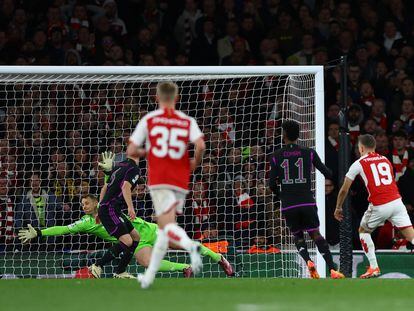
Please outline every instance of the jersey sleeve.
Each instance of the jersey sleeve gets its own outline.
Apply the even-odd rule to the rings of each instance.
[[[144,118],[140,120],[132,134],[130,138],[130,141],[139,147],[141,147],[143,144],[147,136],[148,129],[147,128],[147,122],[146,118]]]
[[[134,185],[138,179],[139,177],[139,168],[133,168],[128,171],[127,172],[125,176],[124,180],[129,182],[132,185]]]
[[[68,234],[70,233],[68,226],[53,226],[53,227],[42,229],[41,232],[42,236],[58,236]]]
[[[85,219],[83,218],[69,225],[65,226],[56,226],[48,228],[43,229],[41,230],[42,236],[56,236],[68,234],[74,234],[79,233],[86,232],[89,227],[89,222]]]
[[[88,220],[84,218],[81,219],[67,226],[69,230],[69,233],[73,234],[78,233],[86,232],[90,228],[90,224]]]
[[[353,181],[356,177],[356,176],[360,174],[362,170],[362,167],[359,161],[355,161],[351,166],[348,171],[346,175],[346,177]]]
[[[189,138],[190,142],[194,143],[196,140],[204,136],[195,119],[193,118],[191,118],[190,129]]]
[[[315,150],[311,149],[310,149],[312,161],[312,163],[315,167],[317,169],[327,178],[331,179],[333,174],[332,175],[332,170],[325,165],[321,160],[319,156]]]

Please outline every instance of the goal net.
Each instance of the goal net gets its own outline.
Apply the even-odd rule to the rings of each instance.
[[[0,150],[0,276],[11,278],[18,277],[82,277],[86,275],[85,268],[99,258],[111,244],[93,235],[85,228],[79,231],[77,225],[84,214],[81,203],[82,196],[89,193],[97,196],[104,183],[103,173],[97,164],[103,151],[113,151],[116,163],[125,159],[125,143],[141,117],[156,108],[155,88],[158,81],[174,81],[181,87],[178,108],[196,119],[206,138],[207,150],[200,168],[193,175],[184,213],[177,221],[193,237],[214,251],[222,254],[232,263],[239,277],[307,277],[305,266],[296,253],[293,239],[280,214],[278,199],[272,195],[267,186],[268,181],[269,159],[273,151],[282,146],[281,123],[286,119],[295,119],[301,126],[300,144],[315,148],[323,158],[323,87],[321,66],[304,67],[185,67],[181,68],[47,67],[0,67]],[[139,185],[133,197],[137,216],[149,222],[154,222],[152,204],[144,185]],[[59,226],[52,236],[32,239],[28,244],[22,244],[17,235],[19,229],[26,229],[29,224],[38,229]],[[314,178],[313,187],[319,208],[323,233],[324,221],[324,181],[318,173]],[[215,258],[205,256],[202,277],[225,276]],[[167,259],[173,262],[190,262],[183,251],[169,250]],[[309,249],[323,275],[323,262],[317,257],[314,244],[309,241]],[[118,262],[114,261],[105,267],[105,273],[109,278]],[[131,273],[144,270],[135,260],[128,268]],[[177,277],[183,274],[179,272],[162,272],[164,277]],[[145,159],[139,163],[144,180],[146,175]]]

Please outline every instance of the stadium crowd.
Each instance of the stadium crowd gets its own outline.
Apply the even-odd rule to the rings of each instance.
[[[78,0],[31,1],[1,0],[0,5],[0,63],[20,65],[240,65],[323,65],[347,54],[350,61],[348,72],[349,131],[352,139],[352,159],[357,157],[356,139],[361,132],[375,135],[379,152],[391,159],[406,208],[414,219],[414,154],[414,22],[410,14],[414,9],[414,2],[401,0],[361,1],[310,0],[239,0],[194,0],[178,1],[154,0]],[[100,152],[108,148],[115,152],[117,161],[123,159],[124,142],[141,116],[152,108],[154,86],[148,85],[141,91],[121,83],[84,90],[75,85],[41,87],[37,85],[1,85],[0,105],[0,249],[15,247],[15,232],[29,223],[37,227],[72,223],[81,216],[80,197],[86,193],[98,193],[103,183],[103,175],[97,166]],[[215,239],[219,236],[232,236],[242,248],[282,244],[278,210],[266,185],[266,157],[280,144],[279,119],[272,114],[271,105],[263,105],[263,109],[245,99],[252,95],[230,88],[227,103],[218,103],[207,87],[195,90],[202,96],[186,102],[195,105],[184,109],[199,112],[196,116],[206,135],[209,151],[194,179],[182,222],[197,239]],[[339,243],[338,223],[333,217],[339,181],[337,177],[340,98],[340,71],[338,66],[325,71],[326,143],[326,163],[334,171],[335,179],[326,181],[327,239],[332,246]],[[355,228],[368,204],[361,181],[353,185],[351,202]],[[376,245],[380,248],[398,247],[398,233],[387,224],[377,231]],[[139,216],[151,220],[152,212],[149,196],[141,184],[135,202]],[[183,85],[187,94],[191,94],[191,86]],[[360,247],[355,229],[355,248]]]

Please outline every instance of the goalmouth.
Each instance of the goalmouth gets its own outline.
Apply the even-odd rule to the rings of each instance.
[[[154,83],[164,80],[173,80],[180,85],[180,105],[185,112],[195,117],[210,140],[206,167],[202,167],[193,183],[202,182],[210,202],[216,202],[214,215],[187,214],[186,224],[194,237],[203,236],[203,228],[213,230],[233,243],[235,248],[235,260],[242,276],[253,277],[252,267],[257,265],[257,269],[277,269],[282,277],[307,277],[307,272],[301,258],[297,256],[292,238],[277,210],[279,206],[262,187],[267,180],[268,158],[271,150],[281,146],[281,122],[285,119],[295,119],[301,126],[300,144],[315,148],[323,162],[325,137],[324,122],[324,66],[235,66],[141,67],[89,66],[78,67],[60,66],[0,66],[0,93],[17,122],[31,133],[41,132],[42,139],[53,143],[46,150],[64,150],[68,170],[75,171],[77,158],[67,152],[77,152],[80,147],[88,151],[87,160],[88,173],[82,172],[80,181],[99,187],[99,174],[84,176],[92,172],[97,155],[104,149],[111,149],[135,127],[136,120],[142,111],[136,111],[133,105],[154,108],[153,97]],[[24,166],[14,187],[13,202],[19,202],[24,198],[27,179],[35,173],[45,176],[42,171],[57,169],[45,166],[31,152],[31,137],[23,137],[26,143],[21,151],[13,156],[20,158]],[[24,254],[31,252],[31,248],[20,245],[17,239],[11,238],[5,246],[8,264],[0,262],[0,272],[12,272],[25,265],[39,265],[40,257],[24,260]],[[84,250],[80,244],[81,239],[67,239],[62,240],[50,239],[46,242],[56,247],[43,259],[47,266],[54,267],[62,260],[64,251],[76,253]],[[312,182],[318,209],[321,235],[325,235],[325,210],[324,177],[317,171]],[[264,250],[259,260],[264,262],[247,262],[243,254],[252,254],[251,258],[255,258],[251,247],[261,239],[281,250],[280,258]],[[311,255],[315,259],[320,276],[326,277],[325,262],[313,243],[309,241]],[[76,220],[77,213],[66,215],[64,210],[53,223],[57,225],[66,225]],[[51,124],[53,119],[59,119],[52,139],[41,123],[44,119]],[[19,109],[28,109],[34,119],[19,119]],[[67,202],[56,193],[57,198],[72,208],[75,204],[77,194]],[[67,142],[75,140],[76,132],[80,135],[80,144],[68,146]],[[89,128],[84,128],[86,114],[93,119]],[[27,225],[27,217],[15,221],[22,227]],[[11,145],[15,141],[5,132],[5,138]],[[102,244],[94,245],[92,251],[101,250]],[[42,178],[42,182],[50,184],[50,176]],[[270,276],[275,275],[262,270],[259,275]],[[30,122],[39,122],[39,128],[32,127]],[[190,201],[186,209],[197,208]],[[210,277],[212,271],[205,271],[203,276]],[[35,270],[30,270],[29,276],[37,275]],[[105,140],[100,139],[105,126]],[[33,211],[29,211],[29,219],[34,217]],[[109,118],[102,119],[101,115],[106,113]],[[207,165],[214,166],[210,174]],[[97,130],[93,132],[91,126],[96,126]],[[170,259],[177,255],[172,251]],[[277,139],[271,141],[272,133]],[[127,105],[131,111],[123,110]],[[77,188],[77,177],[73,179]]]

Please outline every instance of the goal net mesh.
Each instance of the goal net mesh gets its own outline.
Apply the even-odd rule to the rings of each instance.
[[[306,277],[307,273],[301,259],[297,256],[292,237],[280,215],[278,199],[271,194],[268,187],[269,156],[282,145],[281,124],[285,119],[295,119],[301,126],[300,144],[315,148],[315,74],[279,75],[203,75],[71,75],[0,74],[0,124],[0,253],[0,274],[4,277],[82,277],[87,267],[111,244],[85,232],[34,239],[23,245],[17,237],[18,231],[30,225],[39,229],[55,226],[69,228],[84,215],[80,199],[87,192],[97,196],[104,183],[103,174],[97,167],[101,152],[114,151],[116,163],[125,159],[125,143],[141,117],[156,108],[155,89],[157,82],[167,80],[176,81],[181,89],[178,108],[196,119],[206,138],[207,150],[200,168],[193,175],[184,213],[178,220],[192,238],[199,240],[213,250],[223,253],[234,266],[239,277]],[[149,195],[144,186],[139,186],[133,197],[137,215],[147,221],[154,222],[152,206]],[[203,277],[224,276],[219,266],[212,258],[204,257]],[[168,256],[169,261],[189,262],[183,252],[170,250]],[[110,277],[117,260],[105,267],[105,273]],[[132,262],[128,271],[135,273],[144,268]],[[145,159],[140,164],[142,177],[146,176]],[[177,277],[182,273],[166,272],[162,276]],[[309,249],[315,260],[315,246],[309,241]]]

